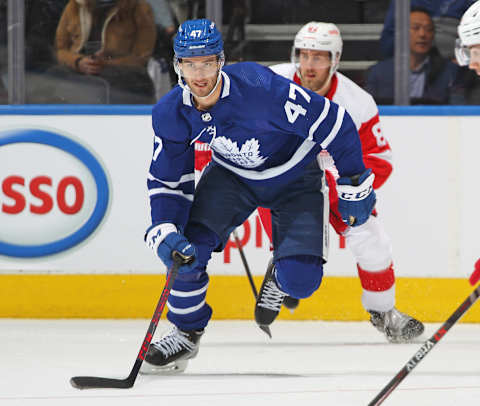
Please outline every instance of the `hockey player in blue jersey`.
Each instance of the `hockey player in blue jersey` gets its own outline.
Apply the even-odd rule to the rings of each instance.
[[[325,148],[334,159],[340,176],[338,180],[339,208],[344,220],[354,226],[365,223],[374,207],[373,174],[364,167],[359,136],[351,118],[342,107],[274,73],[270,69],[254,63],[240,63],[224,67],[223,40],[214,23],[206,19],[185,21],[179,28],[174,41],[174,66],[179,78],[179,84],[161,99],[153,109],[154,148],[148,179],[152,223],[145,235],[147,244],[168,268],[172,265],[172,250],[195,256],[193,264],[182,266],[168,298],[168,319],[174,326],[166,335],[150,346],[142,369],[143,373],[160,373],[184,370],[188,361],[197,354],[201,337],[212,315],[212,310],[205,300],[209,277],[205,269],[213,251],[222,251],[233,229],[241,225],[258,206],[271,208],[274,246],[273,265],[269,274],[269,288],[262,288],[264,300],[268,301],[269,292],[301,298],[309,297],[320,285],[327,253],[328,213],[328,192],[315,156]],[[194,144],[197,140],[208,143],[213,151],[212,159],[195,189],[194,180]],[[271,323],[278,313],[267,306],[255,317],[265,324]]]

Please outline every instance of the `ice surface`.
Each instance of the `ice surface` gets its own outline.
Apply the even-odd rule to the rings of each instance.
[[[18,320],[0,319],[0,406],[13,406],[127,405],[224,406],[236,405],[249,406],[311,405],[338,406],[367,405],[436,330],[440,325],[428,324],[424,335],[413,344],[391,344],[367,322],[277,322],[272,325],[272,341],[252,321],[212,322],[203,337],[198,357],[191,361],[184,375],[162,377],[140,375],[132,389],[110,389],[80,390],[72,388],[69,383],[70,376],[85,375],[125,378],[131,370],[150,320]],[[480,325],[459,324],[454,326],[444,338],[384,402],[384,406],[475,405],[480,397]],[[158,334],[169,327],[163,320],[158,327]]]

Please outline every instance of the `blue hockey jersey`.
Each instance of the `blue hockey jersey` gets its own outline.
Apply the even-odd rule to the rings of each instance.
[[[364,172],[360,140],[354,123],[344,108],[313,92],[308,90],[256,63],[246,62],[226,66],[221,73],[223,79],[220,98],[214,106],[207,111],[200,111],[195,108],[190,92],[177,86],[164,96],[153,108],[152,121],[154,132],[154,149],[148,177],[148,185],[151,208],[152,224],[170,222],[184,229],[194,197],[194,142],[198,140],[210,144],[212,151],[212,161],[238,175],[246,184],[261,182],[266,186],[287,183],[297,176],[316,156],[320,150],[326,149],[334,159],[340,176],[350,176]]]

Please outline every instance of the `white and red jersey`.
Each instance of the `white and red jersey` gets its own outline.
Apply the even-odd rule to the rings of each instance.
[[[362,147],[364,163],[367,168],[371,168],[376,177],[373,186],[376,190],[387,180],[391,173],[393,168],[392,163],[392,152],[389,144],[382,132],[379,119],[379,115],[377,106],[372,96],[351,80],[337,71],[332,77],[330,91],[324,96],[345,108],[353,119],[360,136]],[[271,66],[270,67],[274,72],[295,82],[301,85],[301,81],[297,74],[294,63],[285,63]]]

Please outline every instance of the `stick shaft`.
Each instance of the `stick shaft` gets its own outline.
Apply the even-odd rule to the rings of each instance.
[[[426,356],[433,348],[445,335],[448,331],[470,308],[480,296],[480,284],[464,301],[454,312],[442,326],[435,332],[431,338],[427,340],[411,359],[407,363],[391,380],[373,400],[367,406],[377,406],[383,403],[383,402],[403,380]]]
[[[236,232],[234,229],[233,233],[234,239],[240,254],[241,259],[243,264],[253,293],[255,297],[256,300],[258,296],[258,292],[255,285],[253,278],[242,247],[240,241]]]

